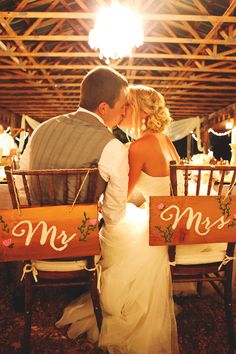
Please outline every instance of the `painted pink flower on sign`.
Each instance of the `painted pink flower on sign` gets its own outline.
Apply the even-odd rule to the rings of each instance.
[[[90,225],[95,226],[97,223],[97,219],[90,219],[89,222]]]
[[[2,232],[0,235],[1,236],[3,237],[3,234],[9,234],[10,230],[8,225],[5,221],[1,215],[0,216],[0,228]],[[7,238],[9,239],[2,240],[1,245],[5,247],[13,248],[14,247],[14,243],[13,243],[11,238]]]
[[[236,220],[236,214],[233,214],[233,219]]]
[[[2,243],[4,247],[8,247],[12,244],[12,240],[10,237],[9,239],[3,240]]]
[[[84,217],[82,221],[82,224],[77,228],[80,232],[82,236],[78,239],[81,241],[85,241],[87,240],[87,236],[96,229],[97,221],[97,219],[95,218],[90,219],[90,217],[86,214],[85,210],[83,214],[84,216]]]
[[[159,203],[161,204],[158,204],[157,208],[160,210],[163,210],[165,207],[164,203]]]

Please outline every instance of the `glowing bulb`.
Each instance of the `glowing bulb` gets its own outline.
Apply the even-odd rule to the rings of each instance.
[[[109,64],[110,58],[115,60],[126,56],[131,56],[133,47],[138,47],[143,44],[143,32],[141,20],[131,9],[120,4],[116,1],[113,1],[110,7],[105,7],[101,9],[97,16],[94,27],[89,34],[89,43],[91,49],[99,50],[99,58],[101,59],[105,58],[106,63]]]
[[[228,123],[227,121],[225,125],[226,129],[232,129],[233,127],[233,123],[229,121]]]

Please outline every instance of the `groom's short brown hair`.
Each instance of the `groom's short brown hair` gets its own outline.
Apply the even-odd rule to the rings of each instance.
[[[88,72],[82,81],[81,86],[81,90],[80,107],[84,108],[90,111],[95,111],[101,102],[106,102],[112,108],[119,97],[121,89],[128,86],[128,83],[125,77],[112,68],[105,66],[100,66]]]

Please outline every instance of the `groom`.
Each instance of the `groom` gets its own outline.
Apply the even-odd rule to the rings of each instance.
[[[20,169],[64,169],[89,167],[98,163],[98,168],[101,176],[107,184],[104,195],[103,214],[103,218],[106,224],[115,224],[124,216],[127,196],[128,176],[128,153],[126,147],[112,135],[111,129],[119,124],[125,114],[126,98],[128,83],[126,79],[116,71],[106,66],[99,66],[89,72],[84,78],[81,85],[81,95],[79,109],[75,112],[52,118],[43,123],[34,131],[21,160]]]

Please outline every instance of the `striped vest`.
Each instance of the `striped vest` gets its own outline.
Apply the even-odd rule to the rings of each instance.
[[[32,137],[31,142],[31,146],[30,161],[29,165],[30,169],[64,169],[79,168],[97,166],[103,150],[107,143],[115,138],[109,131],[107,127],[100,122],[91,114],[77,111],[73,113],[53,118],[40,125],[40,126]],[[48,193],[49,187],[44,180],[43,189],[46,203],[49,198]],[[62,200],[62,189],[58,181],[58,197],[57,195],[58,205]],[[81,192],[79,202],[86,200],[86,185]],[[34,196],[35,201],[37,204],[37,195],[35,187],[31,180],[31,190]],[[73,182],[70,181],[69,190],[73,190]],[[103,191],[106,189],[104,183]]]

